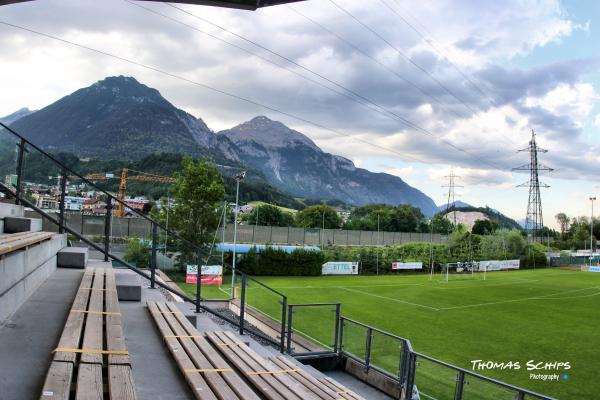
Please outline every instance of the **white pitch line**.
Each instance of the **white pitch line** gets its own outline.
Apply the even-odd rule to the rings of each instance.
[[[534,282],[539,282],[539,280],[533,280],[535,279],[527,280],[521,279],[518,281],[514,281],[495,284],[482,284],[479,286],[472,285],[466,286],[459,286],[451,287],[453,286],[447,287],[449,286],[441,287],[433,287],[434,289],[441,290],[451,290],[455,289],[474,288],[483,288],[500,286],[524,284]],[[488,282],[486,281],[473,281],[476,282]]]
[[[441,308],[438,310],[448,310],[468,308],[478,307],[482,306],[503,304],[523,301],[536,300],[552,300],[551,296],[582,291],[592,289],[596,289],[600,288],[599,286],[592,287],[570,290],[551,294],[542,296],[537,296],[525,298],[500,301],[496,302],[492,302],[473,304],[460,306],[446,307]]]
[[[441,309],[433,307],[421,304],[398,299],[385,296],[376,295],[371,293],[346,287],[339,286],[340,289],[363,294],[374,297],[386,300],[415,306],[425,308],[436,311],[438,311]]]

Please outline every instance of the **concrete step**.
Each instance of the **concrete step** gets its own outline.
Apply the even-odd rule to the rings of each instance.
[[[20,205],[11,204],[7,203],[0,203],[0,218],[9,217],[23,217],[24,215],[24,207]]]
[[[66,247],[57,252],[57,261],[58,267],[67,268],[77,268],[82,269],[86,268],[88,263],[89,253],[89,249],[86,247]]]
[[[35,218],[13,217],[4,217],[4,224],[3,229],[4,233],[8,233],[33,232],[38,232],[42,231],[42,219]]]

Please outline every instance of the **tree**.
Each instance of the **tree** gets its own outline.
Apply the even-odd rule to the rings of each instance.
[[[292,225],[294,221],[293,217],[289,212],[284,212],[278,207],[268,204],[261,204],[263,205],[258,205],[248,217],[248,223],[254,225],[279,226],[283,227]]]
[[[223,184],[223,179],[215,167],[203,161],[196,162],[186,157],[182,162],[182,171],[175,173],[176,181],[172,189],[172,197],[176,203],[170,211],[170,224],[182,237],[198,246],[202,247],[212,240],[212,236],[218,225],[220,214],[218,210],[225,196],[225,192]],[[182,244],[180,248],[181,254],[180,261],[181,265],[190,262],[197,263],[196,255],[191,247]]]
[[[569,226],[570,220],[570,219],[565,213],[559,213],[554,216],[559,224],[560,228],[560,234],[561,240],[564,236]]]
[[[497,223],[494,222],[487,219],[478,219],[480,220],[476,220],[471,231],[472,231],[473,234],[484,235],[488,235],[494,233],[498,226]]]
[[[323,205],[317,205],[313,206],[307,207],[300,211],[298,213],[296,217],[296,223],[299,227],[310,228],[322,228],[324,224],[325,229],[337,229],[340,227],[342,220],[337,214],[336,210],[331,207]]]
[[[449,234],[453,229],[453,225],[451,221],[447,219],[444,215],[440,214],[436,214],[431,220],[430,224],[432,225],[432,229],[433,233],[444,234]]]
[[[406,204],[402,204],[396,207],[385,204],[370,204],[354,209],[351,213],[345,227],[346,229],[355,230],[377,230],[393,232],[408,232],[427,231],[425,218],[419,208]]]

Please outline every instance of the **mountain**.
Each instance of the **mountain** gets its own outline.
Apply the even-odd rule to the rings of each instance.
[[[88,87],[79,90],[38,111],[16,120],[11,126],[34,143],[47,149],[58,149],[84,156],[121,159],[139,159],[158,150],[165,152],[176,152],[193,155],[202,155],[199,143],[206,147],[214,136],[203,121],[175,107],[160,95],[158,91],[142,84],[133,78],[120,76],[104,79]]]
[[[35,112],[34,110],[30,110],[29,108],[25,107],[24,107],[13,113],[3,117],[0,117],[0,122],[1,122],[8,125],[18,120],[19,119]]]
[[[81,157],[122,160],[139,160],[149,155],[159,153],[177,153],[246,165],[260,179],[282,191],[299,198],[337,199],[350,204],[385,203],[395,205],[406,203],[419,207],[428,217],[438,210],[433,201],[423,193],[405,183],[401,178],[383,173],[375,173],[356,167],[349,159],[324,152],[305,135],[267,117],[261,116],[219,133],[212,132],[203,120],[175,107],[156,90],[140,83],[135,78],[119,76],[106,78],[88,87],[79,90],[38,111],[22,117],[12,123],[11,127],[39,146],[54,152],[69,152]]]
[[[447,206],[454,207],[458,207],[456,208],[465,207],[474,207],[469,204],[459,200],[452,203],[448,203],[441,205],[437,207],[437,212],[443,212],[449,207]]]
[[[356,167],[353,162],[343,157],[324,152],[311,140],[300,132],[291,129],[280,122],[273,121],[263,115],[228,130],[218,132],[217,136],[224,136],[236,145],[239,159],[245,164],[262,172],[271,184],[287,192],[300,197],[334,198],[353,204],[362,205],[370,203],[386,203],[394,205],[405,203],[419,207],[427,215],[433,215],[438,209],[432,200],[420,191],[410,186],[397,176],[384,173],[375,173]]]

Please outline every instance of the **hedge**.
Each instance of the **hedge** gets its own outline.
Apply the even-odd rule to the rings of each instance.
[[[324,262],[324,255],[320,252],[298,249],[290,253],[281,250],[269,248],[259,251],[253,247],[249,252],[240,257],[238,265],[241,270],[251,275],[292,276],[317,276],[321,274],[322,265]]]

